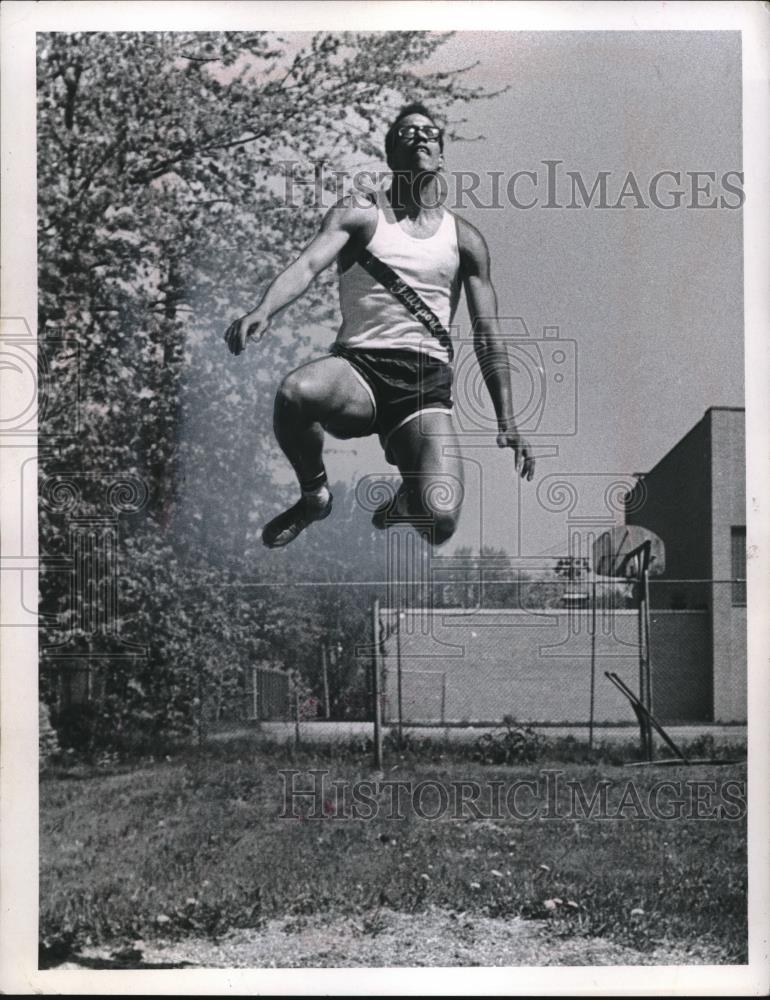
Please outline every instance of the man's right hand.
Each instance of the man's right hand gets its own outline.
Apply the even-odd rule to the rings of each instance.
[[[319,273],[331,264],[350,240],[351,233],[355,233],[364,247],[374,235],[377,222],[377,212],[373,202],[363,207],[348,196],[328,210],[319,232],[292,263],[274,279],[255,310],[230,325],[223,336],[231,353],[238,355],[244,351],[248,340],[254,338],[260,340],[268,329],[270,318],[299,297]],[[264,305],[269,301],[269,311]]]
[[[224,339],[231,353],[237,355],[243,352],[249,339],[261,340],[269,326],[270,319],[267,314],[258,309],[231,323],[224,335]]]

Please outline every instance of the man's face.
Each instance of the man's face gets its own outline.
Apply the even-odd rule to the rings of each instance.
[[[437,129],[435,123],[429,118],[416,112],[399,121],[390,159],[390,166],[397,171],[418,174],[424,172],[437,172],[444,165],[438,136],[429,139],[428,131]]]

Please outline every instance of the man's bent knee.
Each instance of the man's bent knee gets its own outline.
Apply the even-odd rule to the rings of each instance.
[[[433,514],[430,534],[430,541],[435,545],[441,545],[450,540],[456,531],[458,519],[455,513],[441,512],[437,512]]]
[[[461,478],[445,474],[437,477],[421,488],[412,488],[408,491],[411,495],[410,508],[415,514],[414,526],[419,526],[434,545],[441,545],[451,538],[456,530],[463,498],[463,488]]]
[[[276,397],[276,408],[282,408],[300,409],[316,402],[317,392],[313,381],[300,371],[289,373],[283,380],[278,389]]]

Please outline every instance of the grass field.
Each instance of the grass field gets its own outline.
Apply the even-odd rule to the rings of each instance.
[[[359,751],[259,749],[243,744],[188,757],[130,766],[112,763],[55,769],[41,779],[40,965],[55,965],[76,955],[101,967],[146,967],[151,957],[203,965],[593,964],[694,962],[742,963],[747,955],[745,818],[641,818],[634,808],[612,818],[574,818],[564,786],[557,789],[557,818],[442,814],[432,821],[405,809],[405,819],[393,819],[384,805],[372,820],[339,818],[339,803],[324,799],[324,819],[280,818],[285,805],[281,769],[329,768],[329,779],[352,782],[373,777],[368,758]],[[656,781],[745,780],[745,766],[635,769],[605,762],[559,764],[542,749],[539,761],[500,767],[442,753],[389,755],[386,779],[497,782],[505,785],[557,768],[590,790],[602,779],[619,791],[630,780],[644,803]]]

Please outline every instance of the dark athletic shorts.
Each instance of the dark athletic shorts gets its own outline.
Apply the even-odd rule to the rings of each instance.
[[[376,411],[368,433],[378,432],[388,463],[396,464],[388,446],[390,439],[396,430],[421,413],[435,411],[450,412],[453,406],[452,391],[452,369],[450,365],[423,352],[408,350],[365,350],[350,348],[335,342],[330,349],[331,355],[345,359],[350,364],[369,393]]]

